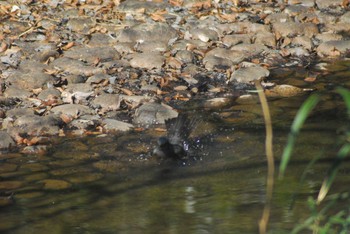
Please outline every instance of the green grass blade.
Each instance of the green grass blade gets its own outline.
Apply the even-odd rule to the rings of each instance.
[[[326,177],[323,182],[320,190],[318,195],[317,202],[318,204],[324,199],[328,192],[333,182],[339,168],[339,167],[344,159],[344,158],[350,154],[350,144],[344,144],[337,154],[336,160],[335,161],[332,165],[328,172]]]
[[[347,108],[348,115],[350,118],[350,91],[344,88],[340,87],[335,90],[343,97],[343,98]]]
[[[317,94],[313,94],[303,103],[296,116],[291,127],[291,131],[288,136],[287,144],[283,152],[281,162],[279,169],[279,177],[282,178],[285,172],[285,170],[290,159],[295,142],[297,136],[305,121],[307,117],[320,100],[320,96]]]

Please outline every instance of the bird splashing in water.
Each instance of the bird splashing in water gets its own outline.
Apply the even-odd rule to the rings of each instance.
[[[166,120],[165,123],[167,131],[167,136],[160,137],[157,142],[157,146],[153,151],[153,155],[157,157],[161,160],[170,160],[184,163],[188,156],[190,152],[191,148],[189,142],[189,137],[191,133],[198,125],[199,121],[198,117],[190,117],[186,114],[181,113],[177,118]]]

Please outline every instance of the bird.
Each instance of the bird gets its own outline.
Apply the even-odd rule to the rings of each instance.
[[[189,117],[188,114],[180,113],[177,118],[170,119],[165,121],[167,132],[167,136],[160,137],[157,141],[157,145],[154,149],[152,155],[156,156],[161,160],[169,160],[181,162],[185,161],[189,153],[190,149],[189,141],[189,137],[191,133],[197,126],[199,122],[198,117]]]

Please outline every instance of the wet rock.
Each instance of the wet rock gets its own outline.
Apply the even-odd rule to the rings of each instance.
[[[118,110],[120,107],[121,98],[116,94],[103,94],[101,95],[96,97],[92,102],[92,104],[96,106],[101,108],[106,111],[114,110]]]
[[[143,125],[164,124],[166,119],[176,118],[178,114],[178,113],[169,106],[164,104],[152,103],[145,103],[136,110],[135,113],[134,122],[137,124]]]
[[[25,154],[42,155],[46,154],[48,152],[49,148],[49,146],[47,145],[31,145],[33,146],[28,146],[24,147],[21,151],[21,153]],[[44,169],[44,167],[39,168],[42,169]]]
[[[135,68],[141,68],[152,69],[154,68],[159,69],[163,66],[165,59],[163,56],[156,52],[148,52],[140,54],[135,54],[133,55],[131,60],[130,61],[130,65]]]
[[[125,122],[113,119],[110,119],[106,118],[108,119],[103,119],[102,122],[103,128],[108,132],[113,132],[122,131],[122,132],[131,130],[134,126],[132,124],[126,123]]]
[[[15,120],[14,124],[14,128],[9,130],[11,133],[11,135],[16,133],[17,132],[28,135],[32,136],[49,135],[58,135],[59,131],[59,127],[60,121],[56,116],[50,115],[44,116],[30,115],[26,115],[20,117]]]
[[[205,101],[204,106],[206,108],[215,109],[219,109],[227,107],[231,104],[233,100],[229,98],[214,98]]]
[[[350,48],[350,40],[344,40],[340,41],[328,41],[320,44],[317,48],[317,53],[320,57],[324,57],[329,56],[334,57],[339,56],[345,53],[349,52]]]
[[[22,185],[23,187],[23,182],[19,181],[14,181],[15,180],[11,181],[1,181],[0,184],[0,191],[9,191],[17,189],[21,187]]]
[[[83,115],[94,114],[94,111],[89,108],[89,107],[77,104],[65,104],[63,105],[57,106],[51,109],[51,111],[55,114],[63,114],[73,116],[78,116]]]
[[[9,134],[5,131],[0,131],[0,150],[7,149],[11,147],[11,146],[15,146],[15,143]]]
[[[76,59],[87,62],[87,63],[92,64],[98,59],[102,62],[109,60],[120,59],[120,56],[118,52],[112,47],[105,47],[107,46],[88,48],[90,47],[78,47],[78,46],[72,48],[64,53],[65,57]]]
[[[100,123],[100,119],[94,119],[84,118],[85,116],[82,117],[78,119],[75,119],[67,125],[70,130],[91,130],[91,131],[95,130],[99,123]]]
[[[240,68],[232,73],[230,80],[230,82],[249,83],[269,76],[269,71],[266,69],[262,67],[258,66],[253,66],[249,67],[244,67]]]
[[[69,182],[63,180],[53,179],[45,179],[37,182],[43,185],[43,189],[48,190],[61,190],[69,188],[72,186]]]

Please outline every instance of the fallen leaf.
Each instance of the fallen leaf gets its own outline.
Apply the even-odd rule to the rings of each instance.
[[[127,95],[130,96],[134,95],[132,91],[128,89],[124,88],[120,88],[121,91]]]
[[[312,82],[316,81],[317,78],[315,77],[306,77],[304,80],[304,81],[312,83]]]
[[[70,42],[66,44],[66,45],[62,47],[62,50],[67,50],[74,46],[76,44],[74,42]]]

